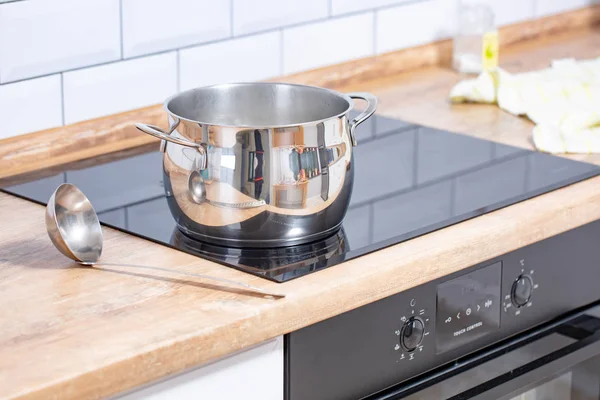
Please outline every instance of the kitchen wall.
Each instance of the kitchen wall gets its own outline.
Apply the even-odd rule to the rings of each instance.
[[[452,36],[456,0],[80,0],[27,0],[0,3],[0,139],[159,103],[173,93],[198,86],[224,82],[260,80],[423,44]],[[482,0],[493,7],[499,26],[583,7],[597,0]]]

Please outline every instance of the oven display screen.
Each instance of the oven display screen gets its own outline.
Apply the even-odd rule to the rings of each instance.
[[[437,353],[445,352],[461,346],[498,329],[500,325],[500,309],[502,263],[498,262],[438,285],[437,290],[436,339],[436,347]]]

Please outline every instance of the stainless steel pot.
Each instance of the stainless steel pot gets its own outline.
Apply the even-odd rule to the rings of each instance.
[[[273,247],[286,246],[313,241],[331,234],[339,228],[347,209],[352,190],[353,176],[352,147],[356,145],[355,128],[372,115],[376,109],[377,99],[369,93],[343,94],[323,88],[279,83],[239,83],[210,86],[182,92],[166,100],[163,106],[168,114],[170,126],[168,131],[147,124],[136,124],[138,129],[162,140],[164,183],[170,209],[180,229],[193,238],[227,246],[244,247]],[[367,101],[367,108],[350,122],[347,115],[353,107],[353,98]]]

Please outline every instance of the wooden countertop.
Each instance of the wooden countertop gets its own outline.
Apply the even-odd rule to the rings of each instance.
[[[600,218],[600,176],[406,242],[284,284],[275,284],[105,227],[105,260],[134,264],[167,266],[241,281],[288,294],[284,299],[271,299],[197,279],[190,279],[168,273],[139,271],[119,267],[95,268],[78,267],[57,252],[52,246],[44,230],[44,207],[0,193],[0,303],[0,398],[97,398],[114,394],[229,354],[271,338],[306,326]],[[339,90],[369,90],[381,99],[379,113],[531,149],[530,134],[533,125],[524,119],[514,117],[492,106],[474,105],[451,106],[446,100],[447,91],[460,77],[455,73],[442,67],[430,67],[344,87]],[[600,55],[600,33],[588,29],[516,45],[502,53],[502,64],[510,70],[522,70],[546,66],[551,59],[567,56],[588,57]],[[571,156],[600,164],[600,156]]]

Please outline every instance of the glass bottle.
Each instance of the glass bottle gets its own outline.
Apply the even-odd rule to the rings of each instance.
[[[475,74],[498,67],[498,34],[494,22],[494,14],[489,5],[481,3],[463,1],[459,1],[458,6],[458,22],[457,31],[453,45],[453,66],[458,72]]]

